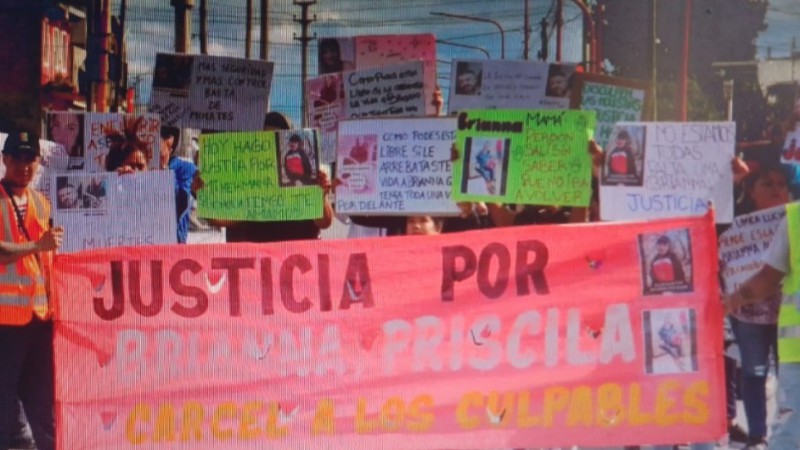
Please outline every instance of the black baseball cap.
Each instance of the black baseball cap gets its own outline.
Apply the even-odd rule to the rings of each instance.
[[[31,159],[41,156],[39,141],[39,137],[37,133],[29,131],[15,131],[10,133],[6,139],[2,150],[2,154],[14,157],[27,157]]]

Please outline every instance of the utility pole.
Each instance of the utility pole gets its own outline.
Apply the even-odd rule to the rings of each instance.
[[[560,63],[562,60],[563,31],[563,0],[556,0],[555,24],[556,28],[556,62]]]
[[[115,59],[119,63],[117,77],[115,81],[113,104],[113,112],[119,110],[120,100],[123,94],[127,97],[127,86],[128,82],[127,63],[126,34],[127,0],[121,0],[119,8],[119,30],[116,39]]]
[[[796,48],[796,37],[792,36],[791,51],[791,56],[790,54],[791,62],[791,81],[794,82],[795,80],[795,70]]]
[[[108,112],[109,108],[108,93],[109,95],[109,60],[111,32],[111,0],[98,0],[99,4],[98,17],[99,27],[97,27],[97,36],[99,44],[98,73],[97,81],[94,87],[94,96],[95,102],[90,110],[98,112]]]
[[[682,121],[687,121],[688,71],[690,45],[691,23],[692,0],[684,0],[684,31],[681,64],[679,75],[679,83],[676,102],[676,112],[677,120]]]
[[[174,23],[175,49],[175,53],[187,53],[191,39],[191,11],[195,4],[195,0],[170,0],[170,4],[174,7],[175,13]]]
[[[523,46],[523,58],[527,61],[529,58],[529,44],[531,32],[530,19],[529,15],[530,13],[530,7],[529,0],[524,0],[524,22],[523,39],[524,39]]]
[[[656,121],[658,118],[658,110],[657,106],[658,90],[657,78],[658,46],[657,23],[657,0],[652,0],[651,3],[652,14],[651,21],[651,29],[652,33],[651,40],[651,80],[653,87],[653,95],[651,120]]]
[[[471,16],[456,14],[436,12],[430,12],[430,15],[448,17],[480,22],[489,23],[495,26],[498,30],[500,34],[501,42],[501,59],[505,59],[505,31],[503,27],[497,21],[480,17]]]
[[[253,0],[246,0],[246,9],[245,44],[245,56],[247,60],[251,58],[252,32],[253,8]]]
[[[269,29],[268,25],[269,19],[269,0],[260,0],[260,7],[260,59],[265,61],[268,60],[269,48]]]
[[[308,11],[309,7],[316,4],[316,0],[293,0],[293,4],[301,6],[301,18],[293,17],[293,21],[301,24],[301,37],[294,36],[293,39],[301,42],[301,60],[302,64],[301,73],[301,121],[304,128],[306,127],[307,119],[306,90],[306,86],[308,71],[307,66],[308,62],[307,53],[308,43],[316,38],[310,37],[308,31],[310,24],[316,20],[316,14],[313,18],[309,18]]]
[[[549,23],[548,25],[547,17],[543,17],[540,22],[540,33],[541,47],[538,53],[538,57],[540,61],[547,61],[549,55],[548,54],[549,44],[548,29]]]
[[[200,50],[201,54],[206,55],[208,54],[208,21],[207,0],[200,0],[199,18],[200,24],[199,23],[200,43]]]

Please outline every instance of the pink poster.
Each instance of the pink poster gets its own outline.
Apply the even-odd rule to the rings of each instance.
[[[434,115],[436,111],[432,102],[437,83],[436,78],[436,39],[434,34],[409,34],[405,35],[391,35],[361,36],[355,37],[355,54],[356,68],[361,69],[379,67],[422,59],[424,63],[424,78],[427,115]]]
[[[446,235],[264,245],[241,244],[115,248],[59,256],[54,284],[60,302],[55,341],[58,440],[61,449],[217,449],[306,448],[471,449],[650,444],[707,441],[723,435],[726,426],[722,356],[722,310],[719,302],[714,220],[707,217],[589,226],[521,227]]]

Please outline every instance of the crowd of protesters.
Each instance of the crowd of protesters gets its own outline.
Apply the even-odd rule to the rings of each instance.
[[[55,429],[53,421],[53,308],[49,300],[53,253],[69,230],[51,226],[49,201],[30,186],[41,157],[38,134],[31,130],[10,129],[1,154],[5,171],[0,192],[0,212],[2,219],[0,246],[0,318],[0,449],[34,445],[24,431],[28,426],[38,449],[55,449]],[[768,428],[766,384],[771,365],[778,363],[779,313],[789,306],[779,288],[783,277],[798,269],[789,265],[789,232],[796,232],[784,223],[770,247],[764,268],[738,291],[724,298],[734,337],[741,351],[741,376],[735,364],[726,364],[730,439],[743,441],[748,450],[767,449]],[[598,220],[597,174],[608,164],[620,173],[631,171],[634,157],[624,145],[626,136],[619,136],[621,150],[616,149],[605,158],[599,144],[589,140],[586,158],[591,158],[595,169],[592,202],[589,208],[568,208],[549,205],[515,205],[459,203],[460,213],[457,217],[416,216],[404,217],[351,216],[349,221],[359,226],[384,229],[386,235],[433,235],[507,226],[578,223]],[[148,169],[151,158],[159,158],[159,168],[174,171],[178,243],[187,242],[189,218],[199,191],[204,188],[201,174],[193,162],[175,156],[181,133],[177,128],[163,127],[158,155],[136,136],[137,123],[130,123],[120,132],[110,132],[107,137],[110,149],[104,168],[129,176]],[[744,214],[789,203],[798,185],[798,175],[780,163],[780,147],[764,152],[757,164],[750,167],[739,158],[731,162],[737,193],[737,214]],[[325,193],[322,214],[319,219],[291,221],[209,221],[211,225],[225,228],[227,242],[259,243],[319,239],[321,230],[330,227],[335,217],[330,199],[338,183],[319,169],[317,181]],[[799,378],[798,361],[781,361],[780,385],[789,409],[800,409],[800,390],[792,388]],[[773,449],[800,448],[800,414],[791,415],[773,435]],[[286,116],[273,111],[265,117],[263,130],[289,130],[293,128]],[[746,414],[747,434],[737,425],[735,408],[736,392],[741,391]],[[669,258],[672,243],[666,237],[658,242],[662,258]],[[441,96],[437,94],[432,101],[437,110],[441,109]],[[800,101],[791,127],[800,122]],[[714,443],[699,443],[692,448],[713,448]],[[462,154],[454,145],[452,159],[457,160]],[[298,169],[303,169],[309,161],[300,159]],[[71,199],[65,188],[64,201]],[[70,156],[80,152],[69,148]]]

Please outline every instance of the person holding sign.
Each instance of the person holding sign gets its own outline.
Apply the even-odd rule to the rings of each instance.
[[[6,171],[1,181],[0,203],[3,225],[0,229],[0,264],[5,265],[5,275],[0,281],[0,412],[0,448],[9,448],[12,429],[16,422],[10,411],[15,411],[18,398],[21,400],[39,450],[55,450],[53,354],[53,306],[51,302],[49,285],[52,268],[53,251],[60,247],[64,232],[60,227],[50,228],[50,205],[45,196],[29,187],[38,168],[41,155],[38,136],[33,132],[11,132],[3,145],[2,158]]]
[[[331,184],[326,173],[319,169],[317,173],[317,182],[322,188],[324,192],[323,202],[323,215],[320,219],[308,220],[282,221],[241,221],[213,219],[208,219],[209,225],[226,228],[226,242],[245,242],[260,243],[319,239],[321,229],[326,229],[331,226],[333,219],[333,211],[328,195],[331,189]],[[291,124],[285,116],[278,112],[271,112],[265,115],[263,130],[268,131],[291,130]],[[203,188],[204,184],[198,173],[197,179],[193,186],[195,192]],[[301,161],[298,167],[303,166]],[[290,163],[295,166],[295,161]]]
[[[109,143],[109,151],[105,162],[106,170],[111,171],[117,171],[121,173],[128,173],[136,171],[146,171],[152,155],[151,151],[148,145],[138,137],[137,131],[144,118],[140,117],[133,122],[126,120],[123,133],[115,130],[107,133],[106,137]]]
[[[180,132],[179,128],[161,126],[160,168],[173,171],[175,178],[175,190],[178,243],[187,243],[189,223],[194,198],[191,186],[197,170],[195,163],[176,157],[175,152],[179,142]]]
[[[733,312],[747,305],[757,304],[768,300],[780,292],[781,284],[786,299],[780,308],[778,322],[779,395],[780,409],[788,411],[785,418],[774,425],[770,445],[776,449],[791,449],[800,448],[800,330],[800,311],[798,301],[800,297],[800,238],[797,234],[800,229],[800,205],[792,204],[787,207],[786,216],[779,226],[763,260],[764,264],[760,270],[746,281],[733,293],[722,298],[727,312]],[[766,441],[746,447],[752,450],[764,450],[768,449]]]
[[[766,388],[770,357],[777,350],[777,325],[781,296],[776,293],[763,302],[745,306],[731,313],[730,319],[733,332],[741,352],[742,374],[741,380],[744,406],[748,422],[748,444],[755,445],[766,441],[767,431],[767,403]],[[740,214],[745,214],[786,204],[789,200],[787,173],[783,168],[776,166],[762,168],[744,180],[743,196],[739,204]]]
[[[406,226],[405,235],[438,235],[442,233],[444,222],[444,218],[440,217],[424,216],[410,216],[406,218]]]

